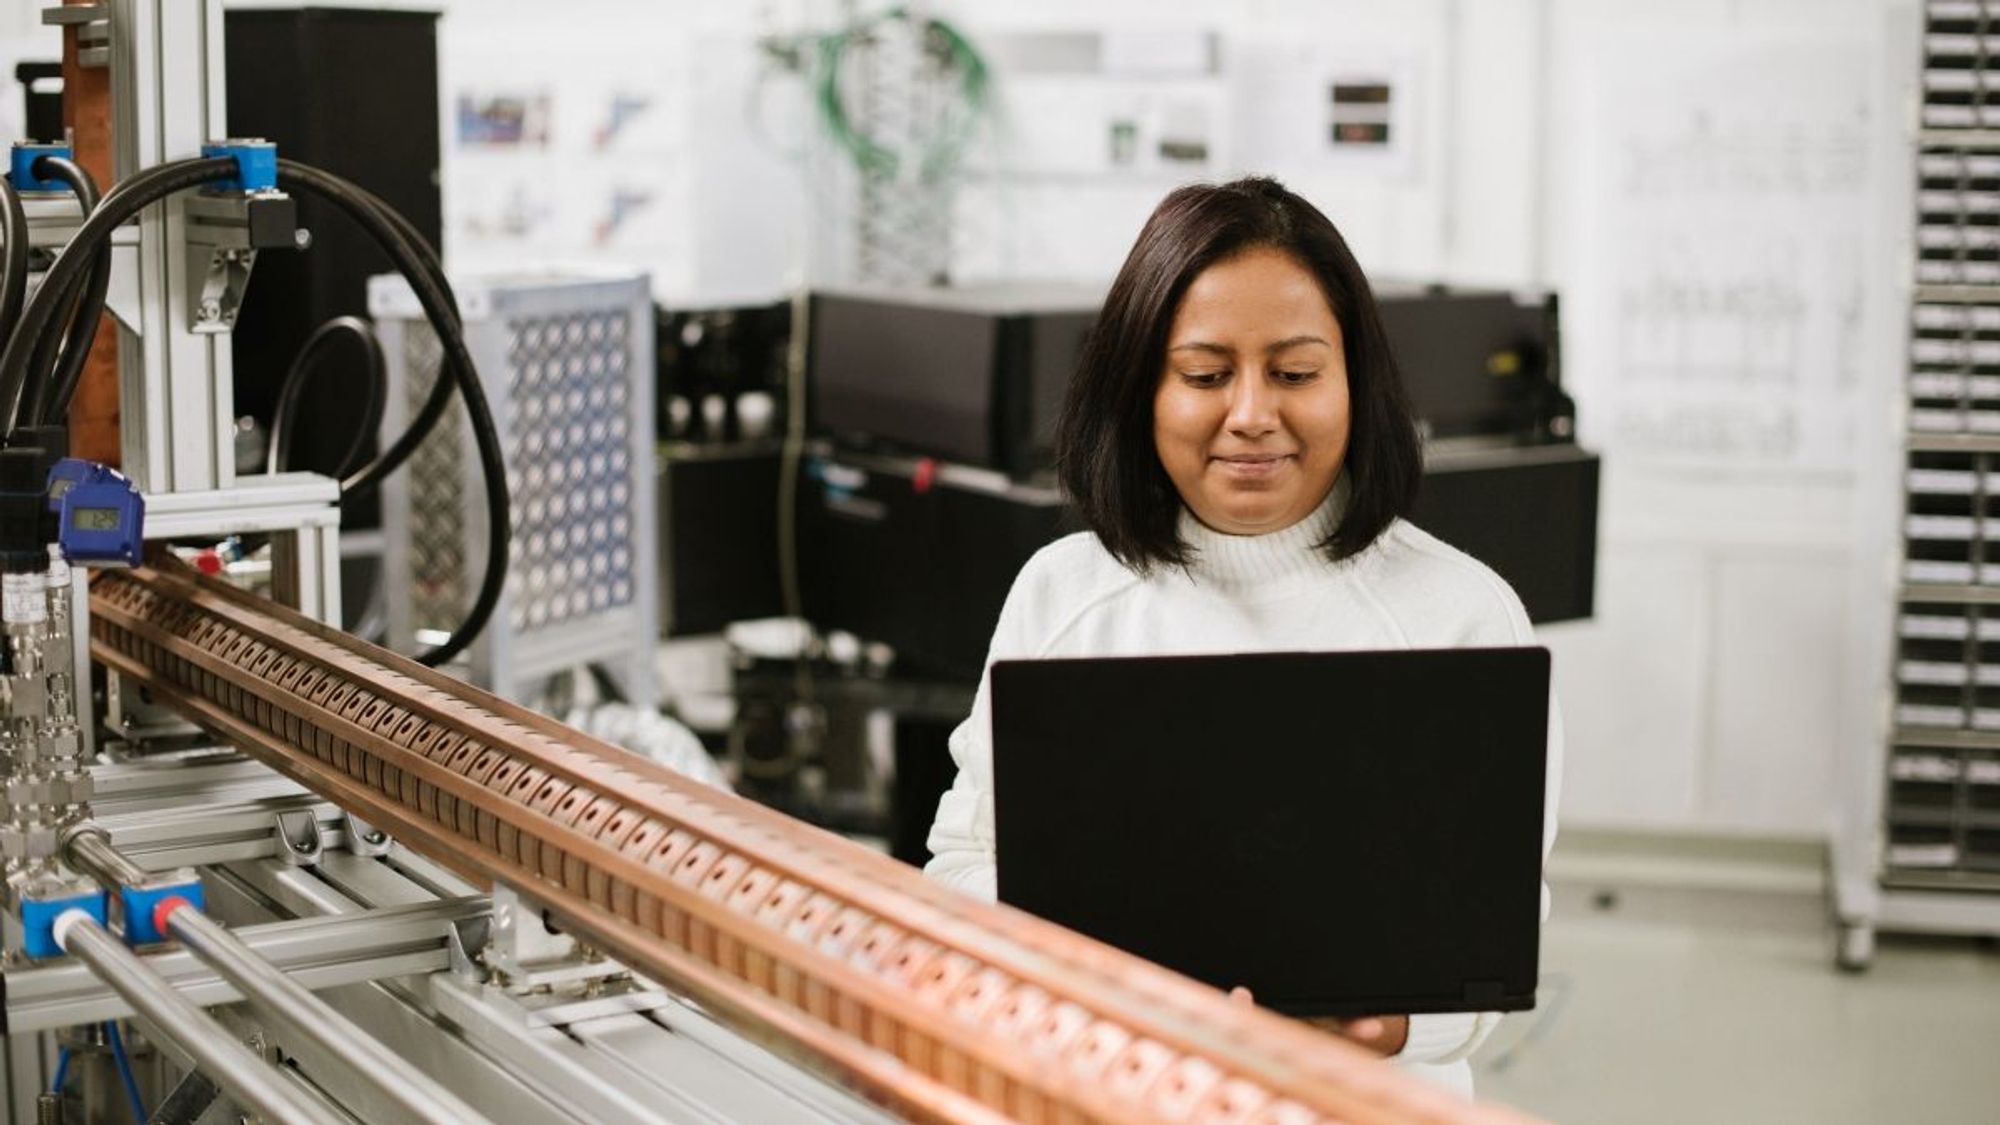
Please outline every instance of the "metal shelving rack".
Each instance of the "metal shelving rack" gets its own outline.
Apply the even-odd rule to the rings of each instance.
[[[1879,775],[1865,779],[1873,802],[1864,880],[1840,880],[1841,966],[1858,970],[1870,963],[1876,929],[2000,935],[2000,0],[1934,0],[1925,7],[1921,68],[1921,118],[1916,138],[1914,268],[1908,342],[1899,570],[1894,622],[1893,709]]]

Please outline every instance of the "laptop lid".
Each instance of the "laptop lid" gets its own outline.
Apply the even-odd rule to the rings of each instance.
[[[999,895],[1003,901],[1218,987],[1246,986],[1264,1006],[1304,1017],[1532,1008],[1537,977],[1549,663],[1545,648],[1509,648],[995,662],[991,682]]]

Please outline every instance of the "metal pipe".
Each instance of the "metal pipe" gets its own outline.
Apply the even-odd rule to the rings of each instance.
[[[216,920],[188,907],[186,900],[167,899],[160,904],[159,929],[178,940],[267,1015],[284,1023],[291,1032],[318,1046],[416,1120],[441,1123],[476,1122],[488,1120],[469,1105],[305,988]],[[73,864],[110,888],[142,884],[150,875],[116,848],[101,829],[88,827],[72,833],[66,842],[66,856]]]
[[[151,874],[114,848],[106,831],[94,825],[83,825],[68,834],[64,842],[64,856],[72,866],[115,892],[120,887],[141,885],[151,878]]]
[[[53,929],[59,946],[87,966],[165,1038],[244,1107],[271,1120],[316,1125],[343,1125],[344,1119],[293,1086],[198,1007],[181,996],[84,911],[74,909],[58,918]]]
[[[284,973],[218,922],[183,902],[163,904],[165,931],[231,983],[257,1008],[325,1051],[415,1120],[446,1125],[489,1120],[461,1099]]]

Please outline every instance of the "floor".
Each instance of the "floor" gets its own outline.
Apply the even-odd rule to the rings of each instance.
[[[2000,1123],[2000,946],[1988,941],[1883,937],[1870,970],[1852,975],[1834,969],[1832,936],[1816,877],[1741,880],[1734,889],[1689,889],[1661,879],[1620,879],[1617,865],[1551,864],[1556,909],[1544,932],[1541,1002],[1535,1012],[1512,1016],[1473,1060],[1480,1095],[1564,1123],[1807,1122]]]

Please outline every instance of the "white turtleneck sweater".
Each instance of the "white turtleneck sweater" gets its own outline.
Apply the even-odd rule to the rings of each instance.
[[[1068,535],[1038,552],[1017,576],[997,623],[987,662],[1002,659],[1505,646],[1533,644],[1531,628],[1516,593],[1486,566],[1404,521],[1395,522],[1368,549],[1336,564],[1318,549],[1342,511],[1345,489],[1338,486],[1315,512],[1290,528],[1262,536],[1227,536],[1209,529],[1183,510],[1179,533],[1193,551],[1188,568],[1159,568],[1143,579],[1113,559],[1091,532]],[[959,771],[954,785],[942,798],[929,840],[929,876],[990,900],[997,897],[988,681],[982,678],[971,713],[948,740]],[[1499,1013],[1413,1015],[1399,1065],[1469,1096],[1473,1082],[1467,1058],[1498,1022]],[[1553,842],[1562,746],[1560,719],[1551,700],[1544,858]]]

